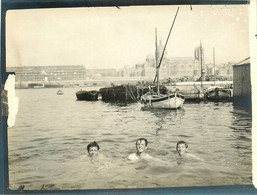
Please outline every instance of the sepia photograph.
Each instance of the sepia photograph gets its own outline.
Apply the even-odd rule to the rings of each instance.
[[[115,189],[159,188],[252,185],[252,91],[251,87],[249,25],[250,21],[249,4],[211,5],[162,5],[140,6],[82,7],[8,10],[5,18],[6,48],[6,72],[16,73],[13,82],[14,93],[2,86],[5,97],[5,114],[9,115],[7,133],[9,190],[28,191]],[[11,96],[15,97],[15,104],[8,101]]]

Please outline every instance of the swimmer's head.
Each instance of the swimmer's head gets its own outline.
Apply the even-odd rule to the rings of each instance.
[[[179,141],[178,143],[177,141],[176,149],[178,153],[181,157],[183,155],[187,152],[188,144],[184,141]]]
[[[147,149],[147,145],[148,143],[147,139],[143,138],[139,138],[136,142],[136,145],[137,153],[142,153]]]
[[[97,156],[100,148],[98,144],[96,143],[98,142],[93,141],[95,142],[93,142],[89,144],[88,145],[87,147],[88,153],[90,157]]]

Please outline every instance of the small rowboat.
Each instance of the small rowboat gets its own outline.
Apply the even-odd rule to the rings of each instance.
[[[205,92],[205,95],[206,99],[211,100],[217,101],[222,100],[226,100],[232,97],[232,93],[230,89],[227,89],[223,87],[219,86],[213,86],[208,88],[207,88]]]
[[[58,90],[57,93],[57,95],[63,95],[64,94],[62,90]]]

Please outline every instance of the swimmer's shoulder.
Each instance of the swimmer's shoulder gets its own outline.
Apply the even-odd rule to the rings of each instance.
[[[187,157],[194,160],[201,161],[205,161],[203,159],[193,154],[187,153]]]
[[[127,156],[128,161],[129,160],[133,160],[131,161],[135,160],[138,160],[138,158],[136,154],[134,153],[133,153]]]
[[[149,160],[152,161],[163,164],[168,164],[166,162],[158,158],[152,156],[146,153],[145,155],[144,153],[143,159]]]
[[[150,155],[146,153],[142,156],[144,159],[150,160],[155,158]]]

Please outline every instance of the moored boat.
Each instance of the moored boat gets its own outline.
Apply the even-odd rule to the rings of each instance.
[[[172,93],[168,92],[164,94],[163,95],[160,91],[159,76],[159,71],[164,54],[171,31],[177,15],[179,8],[178,8],[172,25],[169,32],[160,60],[158,59],[159,53],[158,55],[157,36],[157,30],[156,33],[156,40],[155,38],[156,46],[155,58],[156,64],[156,75],[154,81],[157,85],[157,92],[155,92],[149,88],[149,92],[141,96],[141,104],[145,107],[149,108],[166,109],[176,109],[182,107],[185,100],[184,96],[179,94],[176,92]]]
[[[49,83],[45,83],[44,86],[44,88],[61,88],[64,86],[61,84],[55,84]]]
[[[143,107],[149,108],[168,109],[176,109],[182,107],[185,100],[185,97],[182,95],[176,93],[166,94],[159,94],[159,95],[156,93],[149,92],[141,96],[141,103],[145,106]]]
[[[28,83],[28,88],[44,88],[44,84],[42,83]]]
[[[128,84],[124,84],[122,85],[114,86],[110,87],[102,88],[98,91],[101,95],[103,101],[109,101],[126,102],[134,102],[138,100],[139,98],[139,94],[138,87],[134,85]]]
[[[62,90],[58,90],[57,93],[57,95],[63,95],[64,94]]]
[[[183,87],[182,89],[178,89],[178,90],[185,98],[187,103],[188,100],[189,101],[200,101],[204,100],[204,94],[203,90],[196,88],[195,86],[193,87],[189,86],[191,87]]]
[[[94,90],[87,91],[83,90],[81,90],[77,92],[76,93],[77,100],[81,100],[92,101],[96,101],[98,100],[99,92],[100,91]]]
[[[231,98],[232,97],[232,93],[230,89],[227,89],[223,87],[219,86],[212,86],[208,88],[207,88],[205,92],[205,98],[209,100],[219,101],[219,100],[223,101],[221,100],[227,100]]]
[[[142,86],[144,87],[140,86],[142,87],[138,87],[139,95],[140,97],[149,92],[150,91],[157,93],[157,89],[158,90],[156,86]],[[171,92],[171,90],[170,90],[165,86],[161,86],[160,85],[159,90],[161,94],[165,94],[169,92]]]

